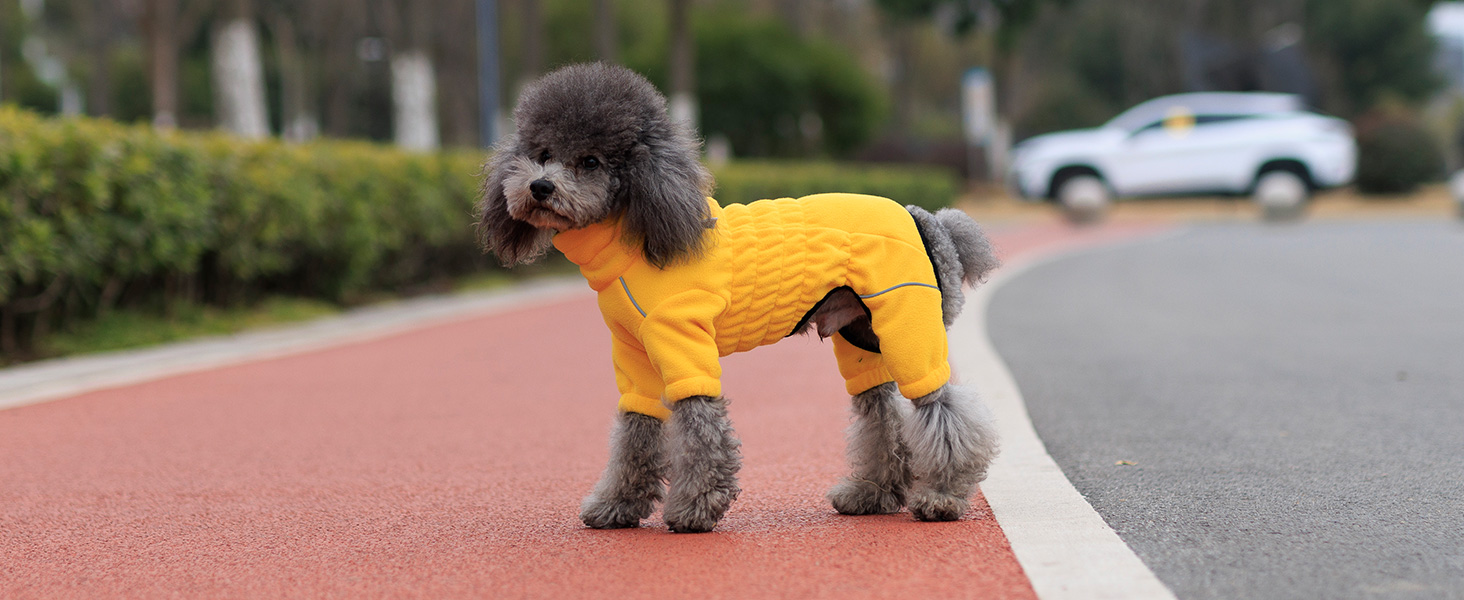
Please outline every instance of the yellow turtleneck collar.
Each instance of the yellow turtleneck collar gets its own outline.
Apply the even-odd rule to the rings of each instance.
[[[622,243],[623,233],[618,220],[604,223],[597,223],[578,229],[561,232],[555,235],[552,240],[554,246],[565,254],[567,258],[580,267],[581,272],[595,291],[601,291],[625,273],[634,262],[641,259],[640,250]],[[715,199],[707,197],[712,223],[721,216],[722,209]]]
[[[622,275],[638,257],[639,253],[624,246],[621,241],[622,233],[618,222],[594,224],[578,229],[558,233],[552,238],[553,245],[566,255],[568,259],[580,267],[581,272],[595,291],[602,290]]]

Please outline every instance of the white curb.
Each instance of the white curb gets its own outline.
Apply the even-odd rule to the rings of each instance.
[[[1003,284],[1036,265],[1086,252],[1114,247],[1122,242],[1021,259],[999,270],[991,280],[976,289],[951,331],[952,364],[967,382],[975,386],[994,413],[1002,442],[1001,453],[980,488],[1038,596],[1042,600],[1153,599],[1173,600],[1173,595],[1068,481],[1034,430],[1016,382],[989,339],[986,323],[988,306],[994,294]],[[1136,241],[1150,241],[1173,236],[1160,234]]]
[[[372,339],[461,318],[504,311],[588,293],[582,279],[564,277],[531,282],[500,291],[425,297],[368,307],[299,325],[182,342],[139,350],[131,350],[48,360],[0,369],[0,410],[191,372],[271,358]]]

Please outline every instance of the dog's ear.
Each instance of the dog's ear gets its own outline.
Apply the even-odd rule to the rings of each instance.
[[[485,250],[493,252],[504,266],[510,267],[516,264],[532,262],[546,251],[552,238],[551,232],[542,230],[526,222],[515,219],[509,214],[503,183],[506,177],[514,144],[510,142],[499,146],[486,164],[485,169],[487,176],[480,190],[478,233],[479,240]]]
[[[698,144],[691,135],[672,125],[661,133],[651,132],[645,133],[631,152],[631,157],[623,173],[620,191],[623,210],[623,228],[630,241],[640,245],[647,262],[659,268],[699,255],[703,249],[710,211],[707,198],[711,191],[712,177],[698,159]]]

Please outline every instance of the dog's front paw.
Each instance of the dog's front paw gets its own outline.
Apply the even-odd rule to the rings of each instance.
[[[634,500],[607,500],[590,495],[582,504],[580,517],[586,526],[596,529],[613,529],[638,527],[641,520],[649,516],[655,507],[650,499]]]
[[[663,517],[670,531],[677,533],[701,533],[711,531],[720,520],[740,491],[734,481],[727,481],[725,485],[696,493],[678,494],[673,490],[666,502],[663,512]]]
[[[845,479],[831,489],[827,496],[836,511],[841,514],[850,515],[888,514],[897,512],[904,506],[905,500],[903,490],[891,490],[883,488],[871,481],[856,479]]]
[[[938,492],[930,489],[915,490],[910,500],[909,506],[911,513],[919,521],[954,521],[959,519],[970,506],[969,499],[964,496]]]

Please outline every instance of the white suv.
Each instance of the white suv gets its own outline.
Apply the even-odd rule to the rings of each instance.
[[[1299,96],[1269,93],[1205,92],[1161,97],[1139,104],[1099,128],[1046,134],[1027,139],[1014,148],[1009,180],[1022,197],[1035,200],[1050,199],[1070,206],[1105,202],[1111,196],[1219,194],[1256,194],[1259,201],[1278,194],[1304,197],[1314,190],[1348,184],[1355,173],[1357,150],[1351,127],[1345,121],[1305,111]]]

